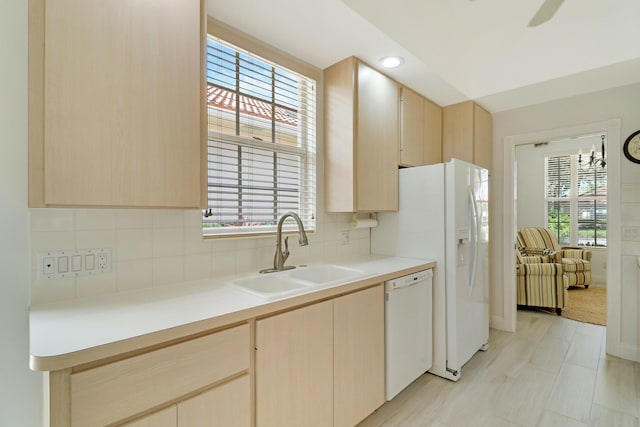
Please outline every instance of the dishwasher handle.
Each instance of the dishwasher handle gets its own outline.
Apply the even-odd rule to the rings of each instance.
[[[431,268],[427,270],[421,271],[413,274],[390,280],[385,282],[385,290],[390,291],[402,288],[407,287],[429,280],[433,277],[433,272]]]

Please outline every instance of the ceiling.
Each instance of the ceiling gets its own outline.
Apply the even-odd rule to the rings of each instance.
[[[379,69],[378,59],[390,55],[400,55],[406,60],[401,67],[383,72],[442,106],[472,99],[493,113],[589,92],[640,82],[640,0],[566,0],[552,20],[536,27],[526,26],[544,0],[232,0],[207,0],[210,16],[314,66],[323,69],[352,54]]]

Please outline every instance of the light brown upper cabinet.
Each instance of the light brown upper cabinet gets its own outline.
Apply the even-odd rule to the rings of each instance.
[[[424,123],[424,141],[423,164],[426,165],[439,163],[443,161],[442,156],[442,108],[427,99],[424,99]]]
[[[442,108],[408,88],[402,86],[400,102],[401,107],[400,122],[401,133],[400,138],[400,166],[418,166],[439,163],[443,160],[441,151],[442,143]]]
[[[201,179],[206,119],[203,64],[206,24],[202,0],[152,2],[87,0],[34,0],[29,2],[30,11],[29,24],[29,144],[30,206],[80,206],[199,207],[204,183]]]
[[[423,164],[424,142],[424,98],[420,95],[408,88],[402,86],[400,100],[401,114],[400,112],[401,123],[400,127],[401,131],[400,140],[400,160],[399,164],[402,166],[419,166]]]
[[[329,212],[382,211],[396,211],[398,207],[398,173],[399,115],[399,87],[397,83],[363,63],[354,57],[350,57],[324,70],[325,164],[325,209]]]
[[[452,158],[457,158],[483,167],[491,170],[492,146],[492,115],[471,100],[461,103],[445,107],[443,109],[442,159],[445,163]]]

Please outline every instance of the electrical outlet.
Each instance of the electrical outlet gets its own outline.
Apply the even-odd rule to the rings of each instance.
[[[42,270],[43,274],[51,274],[55,273],[55,257],[51,256],[45,256],[43,257],[42,266]]]
[[[96,261],[97,269],[100,270],[104,270],[106,269],[108,264],[108,260],[107,253],[98,253],[96,256]]]

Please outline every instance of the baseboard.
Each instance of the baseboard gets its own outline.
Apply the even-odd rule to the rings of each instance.
[[[640,347],[636,345],[621,343],[618,349],[620,354],[611,354],[611,355],[636,362],[640,362]]]
[[[503,331],[510,332],[515,332],[515,331],[514,329],[513,331],[504,318],[505,317],[492,316],[490,319],[490,328]]]

